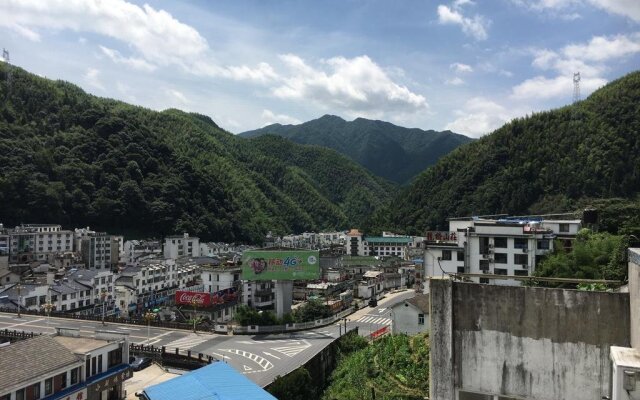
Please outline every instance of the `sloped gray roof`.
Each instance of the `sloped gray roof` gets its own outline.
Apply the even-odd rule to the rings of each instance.
[[[415,306],[421,310],[425,313],[429,313],[430,309],[429,304],[429,296],[424,294],[417,294],[416,296],[410,299],[406,300],[409,303]]]
[[[29,339],[16,342],[8,346],[0,348],[0,389],[0,393],[6,392],[11,388],[37,377],[42,377],[49,373],[53,372],[65,367],[73,365],[82,360],[70,350],[60,344],[50,336],[42,335]]]

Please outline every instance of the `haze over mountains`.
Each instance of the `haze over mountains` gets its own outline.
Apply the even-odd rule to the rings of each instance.
[[[260,129],[244,132],[239,135],[243,137],[252,137],[269,134],[281,136],[302,144],[312,144],[331,148],[349,157],[366,168],[374,174],[399,184],[405,184],[426,168],[436,163],[437,160],[460,145],[470,142],[471,138],[448,131],[439,132],[432,130],[425,131],[420,129],[399,127],[388,122],[358,118],[353,121],[347,121],[334,115],[324,115],[323,117],[297,125],[289,125],[273,124]]]

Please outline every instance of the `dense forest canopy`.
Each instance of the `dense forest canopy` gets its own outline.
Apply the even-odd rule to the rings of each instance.
[[[415,128],[406,128],[394,125],[388,122],[359,118],[349,122],[332,115],[326,115],[320,118],[297,125],[287,125],[275,124],[259,129],[242,133],[242,137],[253,137],[268,134],[281,136],[302,144],[312,144],[332,148],[356,161],[374,174],[399,184],[405,184],[426,168],[434,164],[437,160],[457,147],[472,140],[465,136],[446,131],[441,132],[430,130],[426,131]]]
[[[372,175],[353,161],[331,150],[300,145],[278,137],[269,136],[248,140],[240,138],[222,130],[209,117],[172,110],[159,112],[89,95],[71,83],[40,78],[21,69],[0,62],[0,221],[9,226],[21,223],[60,223],[69,227],[90,225],[94,228],[131,235],[159,236],[184,231],[200,236],[205,240],[237,241],[260,243],[269,230],[279,234],[325,229],[345,229],[360,223],[376,208],[388,199],[394,188],[391,184]]]
[[[457,148],[419,176],[411,186],[400,192],[390,207],[378,210],[368,224],[370,230],[392,229],[417,234],[427,229],[447,229],[447,217],[504,213],[520,215],[571,211],[592,205],[600,210],[603,228],[613,232],[638,233],[640,224],[637,212],[640,208],[640,73],[635,72],[613,82],[595,92],[587,99],[573,105],[514,120],[479,140]]]

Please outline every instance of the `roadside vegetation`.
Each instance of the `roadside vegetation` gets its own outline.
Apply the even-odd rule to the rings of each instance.
[[[258,311],[249,307],[244,305],[239,307],[236,316],[236,320],[241,326],[256,325],[264,326],[271,325],[282,325],[292,323],[297,323],[313,321],[319,319],[327,318],[332,315],[330,308],[319,299],[311,299],[290,314],[285,314],[282,318],[278,318],[273,312],[267,311]]]

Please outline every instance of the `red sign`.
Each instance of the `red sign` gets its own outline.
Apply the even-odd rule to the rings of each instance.
[[[202,292],[176,291],[175,296],[175,303],[178,304],[195,305],[199,307],[209,307],[211,304],[211,294]]]
[[[457,242],[457,232],[437,231],[427,231],[426,234],[426,240],[430,242],[435,241]]]

